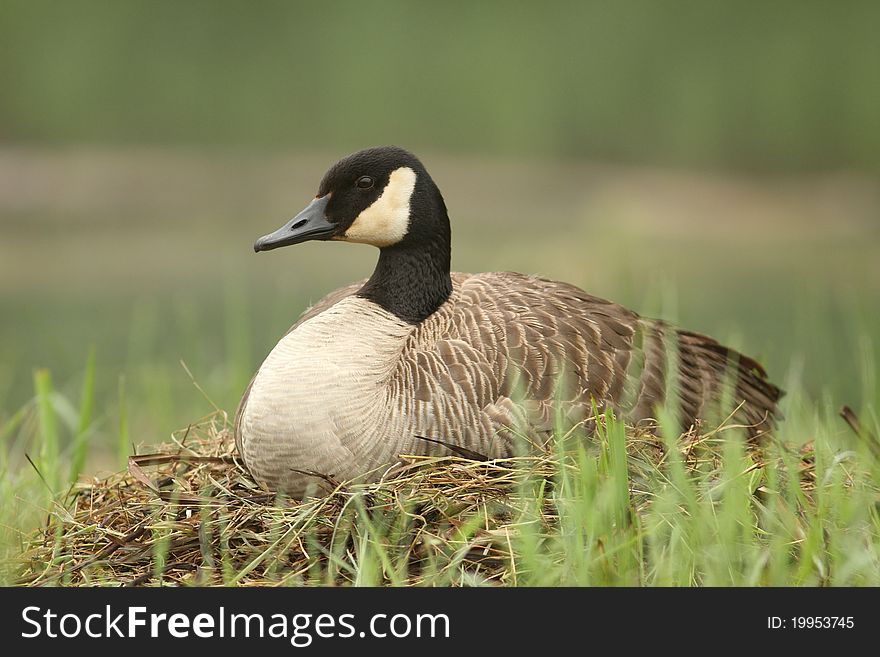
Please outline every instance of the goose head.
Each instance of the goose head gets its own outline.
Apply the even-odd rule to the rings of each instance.
[[[441,194],[422,164],[415,156],[402,148],[387,146],[363,150],[343,158],[327,171],[320,183],[317,195],[304,209],[276,231],[259,238],[253,246],[256,253],[313,240],[332,240],[368,244],[383,249],[449,241],[449,228],[446,210]]]

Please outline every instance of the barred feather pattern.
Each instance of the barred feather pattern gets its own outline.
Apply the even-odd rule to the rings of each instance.
[[[245,393],[235,418],[235,437],[240,454],[257,482],[297,497],[331,480],[376,480],[404,454],[449,453],[445,444],[494,458],[512,455],[528,444],[547,441],[558,426],[582,423],[590,430],[596,414],[608,408],[631,423],[651,422],[660,404],[672,409],[685,429],[698,420],[719,421],[735,409],[734,419],[745,426],[752,439],[771,429],[781,391],[768,381],[759,363],[722,346],[713,339],[641,317],[624,307],[588,294],[572,285],[513,273],[453,274],[453,294],[436,312],[418,325],[409,324],[357,294],[362,282],[337,290],[308,310],[270,353]]]

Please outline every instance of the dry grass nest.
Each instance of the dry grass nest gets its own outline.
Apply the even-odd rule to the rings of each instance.
[[[127,471],[78,483],[56,505],[25,551],[19,584],[32,586],[149,585],[343,585],[359,582],[358,541],[380,541],[374,554],[394,555],[395,563],[381,563],[379,582],[406,584],[510,584],[514,557],[512,543],[531,507],[539,532],[552,533],[560,511],[550,492],[562,468],[577,470],[577,460],[558,449],[543,450],[529,456],[493,461],[472,460],[460,457],[406,457],[394,476],[372,485],[335,484],[327,496],[299,501],[283,499],[258,487],[238,459],[224,414],[215,414],[173,435],[171,441],[130,457]],[[651,431],[628,429],[626,441],[630,513],[640,514],[652,503],[652,487],[662,479],[667,452]],[[719,430],[703,436],[694,430],[682,437],[680,455],[688,472],[709,472],[720,466]],[[798,454],[803,488],[809,492],[814,476],[809,448]],[[762,468],[760,455],[751,455],[752,469]]]

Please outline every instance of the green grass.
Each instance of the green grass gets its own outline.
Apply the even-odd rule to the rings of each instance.
[[[53,495],[45,491],[33,502],[54,508],[46,532],[21,545],[21,552],[6,556],[6,580],[39,585],[154,584],[425,586],[474,585],[546,586],[875,586],[880,584],[880,445],[840,430],[834,415],[822,413],[804,422],[812,431],[807,444],[799,430],[784,429],[759,452],[749,449],[733,426],[700,435],[656,437],[629,429],[609,416],[600,418],[598,434],[588,439],[569,431],[539,453],[488,463],[445,457],[418,458],[395,479],[369,486],[341,484],[327,497],[291,503],[260,492],[233,461],[222,414],[180,433],[157,457],[140,456],[130,473]]]

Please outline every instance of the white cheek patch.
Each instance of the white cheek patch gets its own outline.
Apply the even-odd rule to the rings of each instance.
[[[346,241],[370,244],[379,247],[389,246],[398,242],[407,234],[409,224],[410,202],[416,180],[416,174],[410,167],[401,167],[392,172],[382,195],[367,208],[360,213],[341,239]]]

